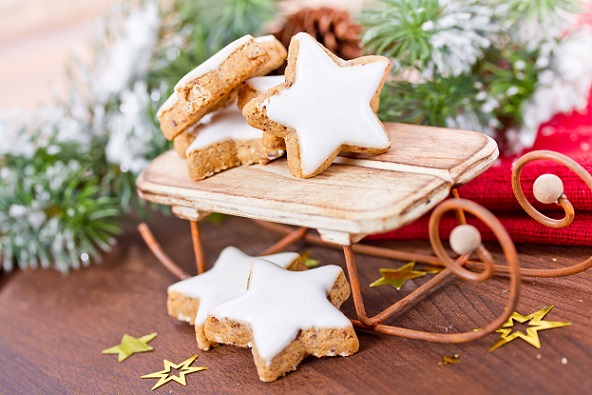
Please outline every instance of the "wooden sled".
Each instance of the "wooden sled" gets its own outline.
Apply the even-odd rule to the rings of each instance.
[[[196,183],[188,178],[185,161],[171,150],[156,158],[137,179],[138,194],[147,201],[170,206],[177,217],[190,221],[198,274],[206,269],[199,232],[199,221],[214,212],[254,219],[263,226],[283,234],[283,239],[260,253],[264,255],[278,252],[300,239],[316,244],[343,249],[357,317],[353,324],[369,330],[416,339],[447,343],[458,343],[483,337],[499,328],[514,311],[517,303],[521,276],[548,277],[571,275],[592,266],[592,258],[573,267],[554,269],[520,269],[514,244],[496,217],[486,209],[473,202],[459,198],[457,187],[469,182],[489,168],[498,157],[498,147],[494,140],[477,132],[392,123],[384,123],[392,142],[392,148],[385,154],[374,156],[349,154],[337,157],[331,168],[311,179],[294,178],[289,172],[285,157],[265,165],[244,166],[228,170]],[[425,332],[382,324],[386,319],[411,304],[453,274],[470,281],[484,281],[497,273],[509,275],[509,297],[504,311],[481,330],[451,334]],[[404,298],[372,317],[367,316],[361,292],[354,253],[404,260],[444,266],[443,270]],[[506,259],[506,265],[497,265],[482,244],[473,253],[451,259],[444,248],[437,231],[441,216],[450,211],[455,212],[460,225],[465,223],[465,213],[471,213],[489,226],[498,239]],[[387,249],[357,243],[365,236],[397,229],[416,220],[433,208],[429,230],[434,256]],[[566,165],[579,175],[592,190],[592,176],[566,156],[548,151],[539,151],[524,156],[516,163],[512,181],[518,201],[533,218],[549,226],[568,226],[573,219],[573,209],[564,195],[558,201],[567,214],[563,220],[555,221],[543,216],[530,205],[522,192],[519,179],[523,166],[532,160],[549,159]],[[185,278],[189,276],[163,252],[146,225],[140,225],[140,231],[154,254],[176,277]],[[469,260],[475,254],[479,260]]]

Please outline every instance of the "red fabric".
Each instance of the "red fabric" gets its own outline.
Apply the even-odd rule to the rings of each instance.
[[[531,203],[540,210],[556,211],[547,215],[554,218],[562,217],[559,206],[538,204],[532,194],[532,185],[538,176],[545,173],[554,173],[562,179],[566,196],[575,207],[576,213],[574,222],[568,227],[561,229],[553,229],[545,227],[529,217],[521,208],[515,199],[511,185],[512,163],[516,158],[502,158],[496,164],[476,179],[459,189],[460,197],[477,202],[495,213],[515,242],[531,242],[557,244],[592,245],[592,191],[570,170],[553,162],[543,161],[531,162],[522,171],[522,188]],[[540,127],[535,144],[530,150],[548,149],[566,154],[592,173],[592,100],[586,109],[580,113],[557,115],[550,121]],[[370,236],[374,239],[395,239],[406,240],[427,238],[429,214],[401,229],[383,234]],[[440,231],[442,239],[447,239],[450,232],[457,224],[453,216],[442,220]],[[492,233],[480,223],[470,220],[482,233],[484,240],[494,239]]]
[[[552,150],[565,154],[575,160],[588,171],[592,173],[592,101],[590,101],[587,109],[580,113],[574,113],[570,115],[562,114],[556,116],[550,121],[540,126],[535,145],[528,151],[539,150]],[[522,211],[514,196],[511,183],[512,164],[515,158],[503,158],[495,165],[475,180],[460,188],[459,192],[462,197],[472,200],[492,210],[511,210]],[[553,173],[560,177],[564,183],[565,193],[576,210],[592,211],[592,193],[583,181],[576,175],[564,166],[548,161],[535,161],[524,167],[522,174],[522,188],[529,200],[537,209],[548,210],[555,207],[538,203],[534,198],[532,192],[532,185],[538,176],[545,173]]]
[[[592,245],[592,212],[576,213],[575,219],[570,226],[559,229],[548,228],[535,221],[525,213],[504,213],[494,212],[515,243],[526,242],[569,245]],[[375,240],[411,240],[420,239],[425,240],[429,239],[428,230],[429,216],[424,216],[412,224],[395,231],[369,237]],[[440,224],[440,236],[443,240],[447,240],[452,230],[458,223],[454,215],[443,217]],[[483,240],[495,240],[493,233],[484,224],[473,217],[468,217],[467,222],[475,226],[480,230]],[[557,213],[548,216],[559,219],[562,213]]]

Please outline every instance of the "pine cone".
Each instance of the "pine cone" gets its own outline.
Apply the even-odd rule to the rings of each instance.
[[[347,60],[361,56],[360,38],[361,27],[352,21],[347,11],[324,7],[323,8],[313,9],[305,8],[289,16],[280,30],[273,34],[288,48],[292,36],[300,32],[306,32],[314,37],[328,49],[341,58]]]

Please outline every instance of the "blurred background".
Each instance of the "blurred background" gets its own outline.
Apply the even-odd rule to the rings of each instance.
[[[84,53],[87,48],[98,19],[107,12],[112,5],[121,0],[0,0],[0,77],[0,109],[7,109],[15,106],[28,109],[33,108],[51,98],[52,90],[59,92],[63,84],[65,62],[73,52]],[[304,1],[283,1],[282,8],[283,13],[290,13],[304,6],[334,5],[358,12],[365,0],[304,0]]]
[[[57,88],[64,77],[64,63],[74,49],[83,50],[96,24],[96,18],[105,13],[115,0],[79,0],[75,1],[61,0],[0,0],[0,93],[0,107],[5,109],[14,106],[31,108],[51,98],[49,89],[52,85]]]

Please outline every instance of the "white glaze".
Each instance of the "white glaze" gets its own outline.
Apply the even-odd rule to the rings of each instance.
[[[175,90],[180,89],[189,82],[210,72],[215,70],[235,51],[254,38],[250,35],[246,35],[232,42],[223,48],[204,62],[189,72],[175,85]]]
[[[285,76],[281,75],[276,76],[271,76],[255,77],[250,79],[246,81],[246,84],[251,87],[255,90],[260,93],[272,88],[284,82],[285,82]]]
[[[277,40],[274,35],[273,35],[269,34],[271,35],[267,35],[256,37],[255,40],[256,42],[261,43],[268,43],[272,42],[277,41]]]
[[[177,102],[178,100],[177,96],[176,91],[173,91],[173,92],[167,99],[160,107],[157,112],[157,117],[160,118],[163,114],[165,111],[169,111]]]
[[[199,299],[199,306],[194,325],[203,325],[210,310],[215,307],[242,294],[246,291],[252,261],[256,258],[245,254],[237,248],[231,246],[224,249],[212,268],[204,273],[176,283],[170,286],[169,290],[177,292],[194,299]],[[286,269],[293,262],[301,256],[297,253],[287,252],[262,257]],[[181,319],[190,317],[177,317]]]
[[[384,128],[371,108],[370,103],[389,65],[387,60],[374,62],[361,65],[342,67],[335,63],[311,36],[305,33],[298,33],[293,39],[299,41],[299,51],[296,62],[295,79],[292,86],[265,100],[260,106],[267,108],[267,116],[272,120],[296,130],[298,135],[302,171],[304,175],[311,175],[317,169],[343,144],[378,149],[386,149],[391,145]]]
[[[351,322],[343,313],[328,301],[327,295],[333,286],[342,269],[334,264],[306,271],[298,272],[287,271],[263,259],[255,259],[252,266],[248,291],[240,296],[210,310],[210,315],[218,319],[228,319],[251,326],[253,333],[253,342],[262,358],[266,361],[267,365],[295,339],[301,329],[322,328],[352,328]]]
[[[206,124],[198,125],[194,131],[197,135],[195,139],[186,151],[186,156],[192,152],[206,148],[216,143],[229,140],[253,140],[262,138],[262,131],[247,124],[240,110],[236,105],[231,105],[213,114],[211,121]]]

